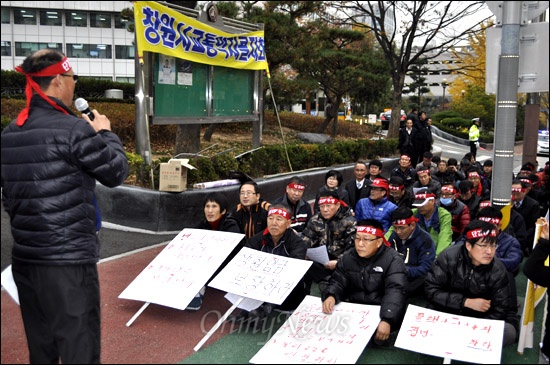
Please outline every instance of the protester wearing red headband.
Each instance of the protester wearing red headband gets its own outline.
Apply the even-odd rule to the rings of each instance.
[[[112,132],[109,119],[94,110],[94,122],[84,115],[79,119],[69,108],[72,103],[77,78],[67,58],[61,52],[51,49],[42,49],[28,56],[15,71],[25,74],[27,104],[16,119],[3,130],[1,138],[2,182],[4,207],[10,217],[14,244],[12,251],[14,280],[18,287],[21,313],[25,324],[30,363],[100,363],[100,294],[97,264],[99,257],[98,231],[101,227],[101,217],[94,191],[97,181],[108,188],[123,184],[128,174],[128,162],[120,139]]]
[[[398,207],[392,214],[392,230],[388,231],[387,237],[391,247],[397,251],[407,267],[407,276],[408,282],[407,289],[407,293],[409,297],[415,296],[423,293],[425,277],[435,258],[435,245],[433,240],[429,234],[417,225],[418,219],[414,217],[412,210],[407,207]]]
[[[540,217],[540,206],[538,202],[527,195],[527,186],[528,184],[519,180],[514,180],[512,183],[512,201],[513,205],[512,209],[518,213],[523,217],[527,234],[525,240],[520,242],[522,245],[522,250],[525,256],[528,256],[532,250],[533,243],[535,235],[535,228],[537,219]]]
[[[464,229],[471,220],[470,212],[468,206],[457,198],[458,193],[455,187],[455,183],[451,181],[452,182],[445,182],[441,189],[441,194],[439,199],[439,203],[441,207],[448,211],[451,215],[452,241],[456,241],[461,235]]]
[[[267,227],[263,232],[259,232],[246,242],[245,247],[279,256],[305,260],[307,247],[303,240],[294,230],[290,229],[291,221],[291,215],[289,207],[283,204],[273,204],[269,209],[267,219]],[[239,321],[246,322],[247,326],[252,326],[256,329],[260,329],[271,312],[275,309],[283,311],[293,311],[309,293],[306,286],[305,282],[302,278],[282,304],[278,306],[270,303],[265,303],[256,309],[249,312],[244,310],[235,316],[230,317],[229,321]]]
[[[503,341],[503,346],[511,345],[516,341],[519,325],[519,319],[512,298],[515,293],[511,293],[508,272],[500,260],[494,258],[497,247],[497,240],[494,224],[478,220],[474,220],[464,229],[465,243],[451,246],[439,255],[427,274],[425,281],[425,292],[430,308],[449,313],[472,317],[505,321]]]
[[[414,195],[412,189],[405,187],[404,182],[402,178],[398,176],[392,176],[389,181],[389,195],[388,200],[393,203],[399,207],[403,206],[407,207],[411,207],[414,200]]]
[[[373,337],[374,343],[385,346],[391,345],[401,325],[406,308],[406,290],[407,282],[405,265],[396,251],[387,246],[382,225],[375,220],[364,220],[358,222],[354,245],[354,249],[347,251],[338,263],[327,288],[321,293],[323,312],[329,314],[333,312],[335,305],[343,301],[354,303],[373,305],[380,305],[380,321]]]
[[[291,228],[300,234],[305,228],[312,215],[311,205],[303,198],[306,187],[304,179],[298,176],[293,176],[288,180],[284,195],[273,201],[273,204],[283,203],[289,206],[291,213]]]
[[[325,263],[314,262],[306,274],[306,278],[309,286],[314,282],[319,283],[321,290],[325,287],[336,266],[337,262],[344,252],[352,248],[356,230],[356,221],[350,208],[339,201],[337,191],[326,191],[319,196],[320,213],[314,215],[310,220],[302,233],[302,237],[308,248],[322,247],[326,247],[329,261]]]

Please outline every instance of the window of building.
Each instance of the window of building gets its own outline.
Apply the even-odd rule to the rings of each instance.
[[[115,58],[118,59],[134,59],[135,57],[135,50],[134,46],[115,45]]]
[[[37,23],[37,19],[36,10],[30,9],[26,9],[14,8],[14,23],[17,24],[32,25],[36,25]]]
[[[87,27],[87,12],[73,11],[66,11],[65,15],[66,19],[66,25],[68,26],[83,27]]]
[[[10,22],[10,8],[4,7],[2,7],[1,10],[1,23],[4,24],[9,24]]]
[[[40,10],[40,25],[61,26],[62,26],[62,13],[61,11],[51,10]]]
[[[108,59],[112,59],[112,46],[103,44],[73,44],[67,43],[67,57],[80,58],[91,58]]]
[[[47,43],[25,42],[15,42],[15,56],[25,57],[38,50],[43,49],[49,48],[50,49],[54,49],[62,52],[62,43]]]
[[[127,83],[131,83],[132,85],[135,81],[135,78],[133,77],[116,77],[116,82]]]
[[[120,14],[115,14],[114,18],[115,20],[115,28],[120,29],[126,29],[129,21],[121,18]]]
[[[106,13],[90,13],[90,27],[99,28],[111,28],[111,15]]]
[[[11,42],[9,41],[2,41],[0,42],[1,48],[1,56],[10,56],[12,55],[11,48]]]

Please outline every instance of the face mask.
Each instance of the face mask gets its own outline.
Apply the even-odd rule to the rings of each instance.
[[[447,206],[452,204],[453,200],[452,198],[440,198],[440,203],[443,205]]]

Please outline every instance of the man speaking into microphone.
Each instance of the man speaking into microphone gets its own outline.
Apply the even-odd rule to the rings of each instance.
[[[109,188],[123,184],[128,174],[128,163],[123,146],[117,135],[112,132],[109,119],[95,110],[83,113],[80,119],[70,109],[78,79],[66,56],[54,49],[41,49],[28,56],[16,70],[26,76],[26,106],[14,121],[3,130],[1,137],[1,172],[4,207],[9,215],[13,239],[12,260],[13,277],[17,286],[29,352],[29,363],[100,363],[101,328],[100,317],[100,293],[97,266],[99,254],[98,230],[100,223],[94,192],[96,180]]]

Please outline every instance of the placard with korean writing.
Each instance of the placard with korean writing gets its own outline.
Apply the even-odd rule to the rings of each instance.
[[[131,299],[158,304],[184,310],[193,298],[206,283],[227,257],[242,239],[245,235],[238,233],[193,229],[186,228],[179,233],[128,286],[118,297],[122,299]]]
[[[280,305],[305,274],[312,263],[311,261],[289,258],[259,251],[244,247],[209,284],[209,286],[244,297]]]
[[[323,314],[322,309],[322,303],[320,297],[306,296],[300,305],[271,338],[249,362],[259,364],[284,363],[288,364],[307,363],[321,364],[328,363],[337,364],[335,363],[348,364],[355,363],[364,350],[377,327],[380,320],[379,316],[380,306],[357,304],[342,302],[336,305],[332,314]]]
[[[475,363],[490,364],[496,364],[501,362],[501,357],[504,326],[504,321],[475,318],[451,314],[412,305],[409,305],[401,328],[395,343],[396,347],[439,357]]]

